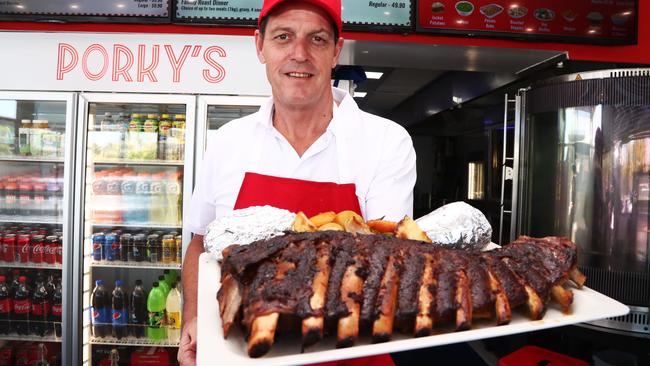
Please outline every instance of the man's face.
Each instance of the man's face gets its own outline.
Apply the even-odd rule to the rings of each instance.
[[[264,37],[257,30],[255,34],[258,58],[266,65],[267,76],[272,87],[274,97],[276,101],[295,108],[308,108],[317,104],[330,89],[331,69],[336,66],[343,43],[342,39],[335,40],[331,20],[323,10],[308,3],[300,2],[287,2],[286,5],[280,5],[268,18]]]

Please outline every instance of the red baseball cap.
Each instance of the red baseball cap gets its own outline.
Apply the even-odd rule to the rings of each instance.
[[[312,4],[321,8],[330,16],[337,28],[339,34],[343,33],[342,32],[341,4],[341,0],[299,0]],[[279,4],[295,1],[297,0],[264,0],[264,2],[258,18],[258,28],[264,16],[265,17]]]

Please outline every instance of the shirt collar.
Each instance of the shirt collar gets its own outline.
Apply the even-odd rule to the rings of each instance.
[[[342,137],[347,135],[350,131],[350,127],[353,122],[350,118],[355,118],[358,111],[358,106],[354,100],[347,91],[338,88],[332,87],[334,103],[333,108],[333,117],[326,130],[337,136]],[[258,123],[266,129],[273,129],[272,115],[274,108],[273,98],[271,97],[260,107]]]

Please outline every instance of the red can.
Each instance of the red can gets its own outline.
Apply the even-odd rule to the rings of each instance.
[[[62,245],[63,241],[63,237],[61,235],[59,236],[58,237],[56,251],[56,263],[61,264],[62,264],[62,253],[63,250]]]
[[[47,236],[45,240],[44,248],[44,252],[43,259],[44,263],[52,264],[56,263],[56,256],[58,236]]]
[[[13,263],[15,258],[14,257],[15,248],[16,244],[16,234],[8,234],[6,232],[2,240],[2,251],[1,255],[3,261]]]
[[[36,264],[44,262],[44,237],[41,235],[36,235],[32,240],[31,252],[30,259],[31,262]]]
[[[30,252],[31,248],[30,244],[31,240],[31,236],[28,234],[19,234],[17,240],[15,254],[15,262],[20,263],[28,263],[30,259]]]

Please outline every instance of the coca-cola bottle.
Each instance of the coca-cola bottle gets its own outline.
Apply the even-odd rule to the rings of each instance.
[[[115,288],[112,293],[112,297],[111,301],[112,307],[112,333],[115,338],[120,339],[128,335],[128,331],[127,327],[128,321],[128,305],[127,303],[128,299],[126,294],[122,287],[124,281],[120,280],[116,280],[115,284]]]
[[[29,325],[31,306],[31,300],[29,287],[27,283],[27,278],[24,276],[19,276],[19,285],[14,296],[13,311],[12,328],[18,335],[29,335]]]
[[[130,323],[129,327],[131,328],[130,334],[138,338],[145,337],[145,328],[148,317],[147,302],[147,294],[142,285],[142,280],[136,280],[135,285],[130,297],[130,306],[129,310],[130,316]]]
[[[0,278],[0,334],[6,334],[10,333],[10,320],[12,308],[12,301],[10,296],[9,289],[6,283],[6,278],[2,275]]]
[[[62,308],[62,286],[60,277],[57,281],[55,289],[52,298],[52,309],[50,318],[53,323],[56,337],[61,337]]]
[[[49,326],[49,318],[51,309],[51,305],[45,285],[44,281],[39,281],[36,286],[35,290],[32,297],[30,327],[31,334],[40,336],[44,336],[50,332],[51,330]]]

